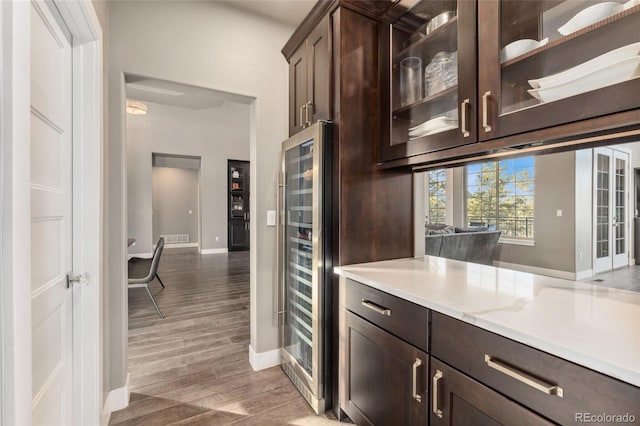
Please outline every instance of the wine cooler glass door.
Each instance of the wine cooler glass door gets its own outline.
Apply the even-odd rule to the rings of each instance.
[[[314,183],[313,176],[313,160],[314,140],[309,140],[285,152],[286,181],[285,200],[285,250],[284,254],[285,310],[284,348],[293,356],[308,375],[312,377],[313,357],[314,280],[313,267],[314,252],[313,241],[313,208]]]

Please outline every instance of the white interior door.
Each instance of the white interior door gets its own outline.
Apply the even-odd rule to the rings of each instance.
[[[596,148],[594,152],[594,253],[594,273],[605,271],[628,265],[629,260],[628,251],[629,243],[628,239],[629,227],[628,213],[629,175],[629,154],[609,148]]]
[[[619,151],[613,150],[612,167],[613,190],[612,215],[612,268],[617,268],[629,265],[629,231],[630,227],[628,202],[629,198],[629,154]]]
[[[68,32],[58,24],[47,5],[32,1],[31,6],[31,259],[32,287],[32,396],[33,424],[65,425],[71,423],[72,407],[72,292],[67,283],[67,274],[72,268],[72,53]]]

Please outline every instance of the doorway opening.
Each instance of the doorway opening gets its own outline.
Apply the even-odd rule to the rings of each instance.
[[[200,208],[200,170],[201,158],[197,156],[185,156],[157,153],[152,153],[152,236],[154,242],[163,237],[167,248],[179,248],[196,247],[200,250],[200,225],[201,221]]]

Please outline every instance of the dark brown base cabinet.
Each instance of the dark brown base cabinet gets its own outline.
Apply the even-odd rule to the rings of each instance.
[[[548,421],[489,388],[454,369],[435,358],[431,357],[432,399],[430,417],[430,425],[435,426],[445,425],[450,426],[458,426],[481,425],[485,426],[500,425],[553,425]]]
[[[640,388],[618,380],[525,345],[348,279],[340,279],[340,407],[357,425],[515,425],[529,425],[574,424],[591,415],[620,415],[632,422],[640,422]],[[424,350],[417,349],[425,343]]]
[[[422,307],[348,279],[340,288],[341,312],[341,409],[358,425],[427,425],[428,419],[429,396],[428,387],[429,358],[426,352],[428,341],[428,310]],[[418,349],[415,345],[422,346],[425,350]]]
[[[428,355],[423,352],[385,331],[349,312],[346,312],[346,345],[348,349],[345,355],[346,392],[342,408],[355,423],[361,425],[426,425],[428,405]]]
[[[439,313],[432,312],[431,355],[445,362],[460,371],[558,424],[574,424],[579,413],[629,414],[640,422],[640,388],[631,385],[560,358]]]

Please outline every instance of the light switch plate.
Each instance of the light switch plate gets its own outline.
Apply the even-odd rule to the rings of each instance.
[[[562,217],[563,215],[563,210],[557,210],[556,215],[557,213],[557,217]]]
[[[267,226],[275,226],[276,224],[276,211],[274,210],[267,210]]]

